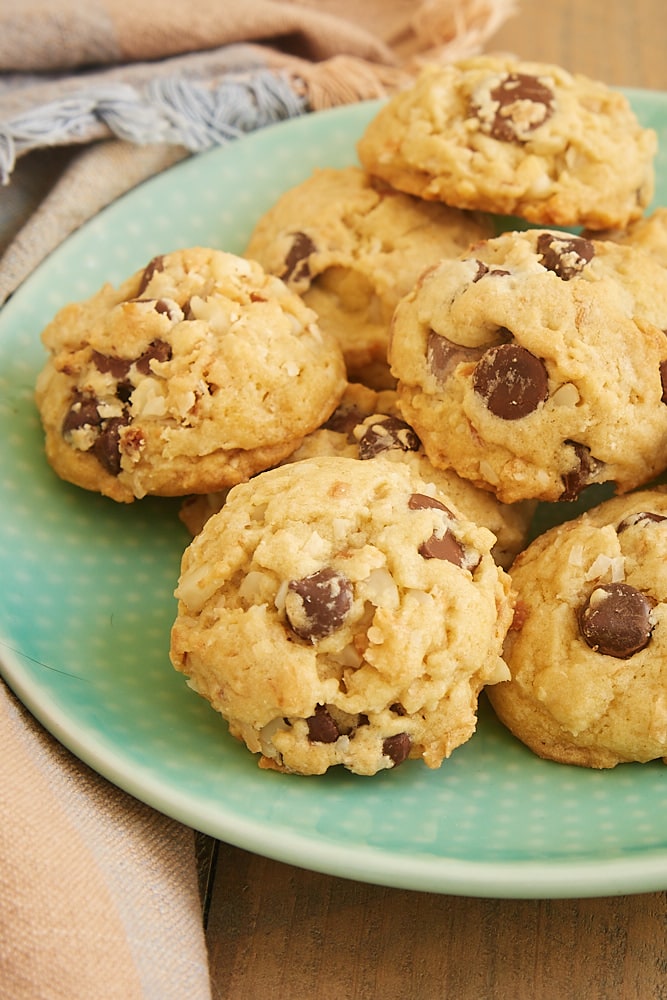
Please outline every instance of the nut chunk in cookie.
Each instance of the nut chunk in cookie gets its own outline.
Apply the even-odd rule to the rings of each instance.
[[[36,398],[45,432],[47,458],[61,478],[124,503],[148,495],[174,496],[210,492],[236,484],[283,459],[334,410],[346,386],[345,367],[338,343],[320,329],[315,315],[279,278],[266,274],[259,264],[216,249],[188,248],[157,257],[115,289],[108,283],[86,301],[64,306],[43,332],[43,342],[51,354],[36,383]]]
[[[517,612],[504,649],[513,679],[487,691],[499,719],[525,744],[543,758],[594,768],[608,768],[623,762],[644,762],[667,757],[667,493],[657,488],[610,500],[537,538],[516,560],[510,572],[517,595]]]
[[[519,216],[540,225],[585,226],[595,230],[625,226],[642,215],[651,200],[654,188],[654,160],[657,148],[657,133],[640,125],[625,95],[602,83],[553,65],[521,61],[509,56],[481,55],[449,65],[426,67],[412,86],[391,98],[368,125],[357,147],[362,166],[400,190],[453,206]]]
[[[228,722],[230,732],[260,757],[260,766],[300,774],[321,774],[335,764],[367,776],[415,757],[434,769],[475,732],[479,690],[510,676],[500,652],[513,612],[509,577],[492,558],[493,533],[465,519],[447,497],[402,464],[331,456],[304,460],[259,474],[251,483],[234,486],[220,512],[211,517],[185,551],[176,594],[179,602],[171,639],[171,662]]]
[[[667,466],[667,337],[667,270],[638,249],[556,231],[536,229],[509,233],[481,243],[456,261],[443,261],[423,274],[414,289],[399,303],[394,318],[388,358],[398,382],[399,408],[420,439],[433,466],[450,468],[508,503],[531,498],[544,501],[573,500],[591,483],[613,482],[620,492],[644,485]]]

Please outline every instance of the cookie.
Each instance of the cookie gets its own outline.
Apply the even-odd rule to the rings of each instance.
[[[396,308],[389,351],[403,417],[416,431],[432,464],[450,468],[508,503],[530,498],[546,501],[573,500],[590,483],[614,482],[619,493],[647,483],[667,466],[667,410],[664,381],[667,371],[667,271],[640,250],[606,241],[591,241],[559,231],[533,229],[525,232],[510,232],[477,245],[471,254],[433,266]]]
[[[623,230],[612,230],[597,235],[602,238],[611,239],[621,244],[634,246],[643,250],[659,263],[667,268],[667,207],[658,207],[648,215],[633,223]]]
[[[260,766],[300,774],[321,774],[334,764],[368,776],[414,757],[433,769],[474,734],[479,690],[509,676],[500,650],[512,617],[511,581],[490,555],[494,535],[462,517],[450,500],[404,465],[381,460],[364,462],[344,457],[313,458],[261,473],[252,482],[233,487],[222,510],[210,518],[184,553],[177,590],[178,610],[171,637],[171,663],[227,721],[230,732],[260,757]]]
[[[540,757],[593,768],[608,768],[627,761],[645,762],[667,756],[667,493],[644,489],[630,496],[614,498],[537,538],[516,560],[510,574],[518,595],[515,621],[506,641],[505,652],[512,680],[487,691],[490,700],[501,721]]]
[[[379,457],[392,461],[406,463],[424,480],[434,484],[440,492],[445,493],[467,518],[489,529],[497,537],[491,552],[498,565],[507,568],[525,544],[536,505],[529,501],[510,505],[501,503],[489,492],[481,490],[449,469],[437,469],[430,463],[415,432],[401,417],[397,407],[396,393],[392,390],[375,391],[358,383],[350,383],[337,408],[323,426],[305,437],[301,445],[283,464],[321,456],[341,456],[364,461]],[[181,506],[180,517],[192,535],[197,534],[208,519],[224,505],[228,490],[214,494],[191,497]]]
[[[346,385],[344,362],[338,344],[318,327],[316,315],[279,278],[266,274],[257,263],[218,250],[192,247],[157,257],[115,289],[108,283],[88,300],[63,307],[42,334],[50,356],[36,383],[36,399],[45,431],[47,459],[61,478],[124,503],[149,494],[178,496],[216,490],[242,481],[281,460],[298,446],[303,436],[321,424],[337,405]]]
[[[554,65],[521,61],[509,56],[482,55],[444,66],[427,66],[410,88],[393,96],[370,122],[357,145],[362,167],[400,190],[454,206],[517,216],[544,226],[586,226],[592,229],[622,228],[641,216],[653,197],[656,132],[640,126],[625,96],[604,84]]]
[[[393,385],[385,358],[391,316],[400,297],[408,291],[422,270],[440,257],[457,256],[473,242],[493,234],[491,222],[467,213],[395,192],[358,167],[317,169],[310,177],[281,196],[273,207],[257,222],[244,254],[259,261],[266,270],[279,276],[316,311],[321,327],[336,336],[343,350],[349,378],[381,389]]]

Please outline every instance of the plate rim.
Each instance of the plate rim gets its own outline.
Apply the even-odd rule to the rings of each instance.
[[[667,848],[642,850],[637,856],[588,859],[565,858],[542,861],[530,859],[474,861],[440,855],[401,855],[391,873],[387,872],[387,855],[396,858],[395,851],[369,845],[352,845],[356,857],[351,857],[349,847],[337,841],[313,840],[293,830],[273,830],[269,839],[262,837],[261,821],[238,816],[235,811],[213,830],[209,818],[179,791],[175,797],[146,775],[139,782],[119,764],[109,758],[110,749],[98,738],[72,731],[64,712],[44,704],[35,689],[36,677],[25,666],[30,657],[5,641],[4,629],[0,636],[0,673],[17,698],[42,726],[82,761],[126,793],[178,821],[254,853],[306,869],[378,885],[458,895],[504,898],[567,898],[661,891],[667,888]],[[136,197],[137,190],[155,182],[166,183],[179,171],[188,171],[201,156],[219,156],[240,142],[261,141],[260,137],[277,129],[308,128],[316,115],[318,120],[362,116],[384,101],[380,99],[336,107],[272,123],[229,144],[180,161],[121,195],[77,228],[37,266],[0,308],[0,316],[15,309],[64,244],[83,238],[98,217],[114,211],[120,202]],[[629,98],[663,104],[667,115],[667,92],[635,88],[620,88]]]

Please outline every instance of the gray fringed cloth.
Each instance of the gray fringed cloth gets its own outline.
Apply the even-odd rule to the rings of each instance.
[[[0,304],[50,251],[85,220],[137,183],[188,155],[228,141],[271,122],[331,106],[386,96],[407,83],[422,62],[454,59],[479,51],[516,9],[515,0],[267,0],[117,0],[24,0],[19,4],[0,5],[0,254]],[[60,176],[41,201],[48,164],[39,154],[61,146],[74,151],[53,166]],[[41,179],[38,198],[35,178]]]
[[[273,122],[338,104],[385,95],[408,83],[421,61],[453,58],[479,51],[515,8],[510,0],[194,0],[25,0],[0,6],[0,211],[0,304],[69,233],[119,195],[182,158]],[[17,1000],[208,1000],[211,994],[197,883],[193,831],[140,803],[83,765],[37,724],[0,681],[0,995]],[[47,173],[58,149],[65,154],[53,179]],[[36,195],[33,180],[39,173],[43,185]]]

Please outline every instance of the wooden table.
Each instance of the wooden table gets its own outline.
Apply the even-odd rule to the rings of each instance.
[[[258,857],[228,845],[220,845],[207,930],[215,1000],[300,1000],[335,997],[339,1000],[437,1000],[656,1000],[667,997],[667,893],[596,899],[550,900],[505,900],[464,898],[384,888],[313,873]],[[492,46],[528,58],[554,62],[617,85],[667,90],[667,10],[661,0],[522,0],[519,13],[496,35]]]

